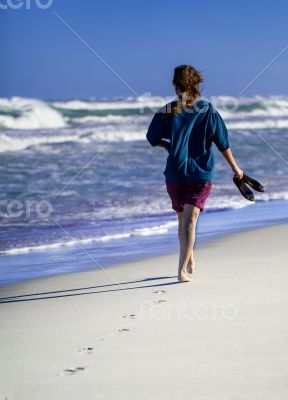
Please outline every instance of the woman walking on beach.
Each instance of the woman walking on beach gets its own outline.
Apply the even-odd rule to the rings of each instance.
[[[214,158],[212,148],[212,142],[223,155],[237,178],[243,179],[243,172],[238,166],[231,152],[227,129],[222,118],[211,102],[201,98],[199,86],[203,79],[199,72],[191,65],[182,65],[175,68],[172,82],[178,99],[167,104],[155,113],[149,126],[146,138],[152,146],[159,146],[165,148],[169,153],[164,173],[166,189],[172,203],[172,209],[176,211],[178,216],[178,235],[180,246],[180,250],[178,270],[178,281],[183,282],[188,282],[192,280],[188,273],[193,273],[195,263],[193,251],[195,240],[195,230],[199,214],[204,208],[205,202],[211,192],[214,167]]]

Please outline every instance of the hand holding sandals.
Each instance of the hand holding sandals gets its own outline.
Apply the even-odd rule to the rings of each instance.
[[[254,194],[247,185],[249,185],[253,189],[259,192],[264,192],[264,187],[259,182],[245,174],[244,174],[243,170],[239,168],[233,156],[232,152],[230,147],[222,152],[223,155],[232,169],[234,173],[233,181],[239,190],[243,197],[250,201],[254,201]]]
[[[244,174],[243,170],[241,170],[237,165],[233,168],[234,176],[235,176],[239,179],[242,179]]]
[[[236,185],[243,197],[250,201],[254,201],[254,193],[249,189],[247,185],[248,185],[253,189],[256,191],[260,192],[264,192],[265,190],[262,184],[260,183],[256,180],[243,173],[243,175],[241,179],[238,174],[238,177],[235,172],[233,179],[234,184]]]

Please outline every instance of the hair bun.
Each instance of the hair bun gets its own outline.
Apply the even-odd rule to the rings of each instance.
[[[181,101],[180,107],[178,107],[178,111],[185,105],[191,107],[195,101],[197,97],[201,96],[199,89],[199,83],[203,82],[203,78],[201,74],[191,65],[180,65],[174,69],[174,73],[172,83],[176,89],[180,90],[181,94],[177,95]],[[185,92],[185,101],[182,97],[183,92]]]

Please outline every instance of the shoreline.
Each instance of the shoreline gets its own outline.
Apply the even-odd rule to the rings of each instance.
[[[56,282],[57,278],[60,277],[65,280],[70,277],[75,278],[80,274],[80,279],[82,274],[96,273],[100,271],[108,271],[116,269],[120,269],[123,267],[131,267],[135,264],[149,262],[155,262],[164,260],[168,257],[173,257],[178,260],[179,251],[172,251],[166,254],[146,256],[143,258],[139,258],[116,264],[106,265],[100,268],[95,264],[93,269],[81,270],[78,271],[61,273],[27,279],[11,283],[0,285],[0,290],[1,294],[0,301],[1,304],[2,292],[11,289],[12,289],[27,285],[31,286],[39,281],[45,283],[45,281],[49,282],[50,279]],[[196,239],[194,250],[197,256],[198,251],[202,252],[207,248],[216,244],[231,239],[233,240],[240,235],[240,237],[246,233],[254,232],[256,233],[269,228],[283,227],[283,226],[288,228],[288,221],[283,221],[282,223],[278,223],[257,227],[248,227],[244,230],[232,232],[226,234],[224,233],[220,234],[216,237],[207,238],[203,241]],[[43,255],[49,255],[50,252],[43,252]],[[177,243],[176,238],[175,241]]]
[[[267,400],[275,396],[280,400],[286,399],[288,394],[287,371],[286,367],[288,360],[286,333],[288,328],[287,314],[288,296],[285,283],[288,278],[288,262],[287,245],[288,223],[248,231],[212,241],[196,249],[196,268],[194,282],[178,284],[176,273],[178,256],[174,254],[127,263],[103,269],[46,277],[5,287],[1,297],[11,297],[12,302],[1,302],[1,356],[2,396],[14,400],[26,398],[33,400],[63,399],[62,398],[95,400],[95,393],[102,399],[152,398],[173,400],[180,392],[183,399],[209,399],[238,398]]]
[[[171,227],[164,233],[137,237],[132,235],[130,239],[119,239],[101,244],[93,242],[85,245],[76,244],[72,247],[64,247],[53,250],[32,251],[22,254],[2,254],[0,258],[3,266],[1,271],[0,292],[5,287],[19,283],[32,281],[46,277],[66,275],[70,273],[95,270],[95,266],[106,268],[118,267],[126,263],[130,263],[164,255],[178,253],[177,223],[175,218],[175,225]],[[251,230],[269,226],[282,225],[288,223],[288,200],[276,200],[272,202],[259,202],[248,207],[218,212],[208,212],[202,215],[197,224],[197,230],[196,247],[208,245],[213,240],[228,238],[235,234],[247,232]]]
[[[135,265],[137,266],[147,263],[164,263],[168,258],[169,262],[172,259],[178,263],[178,256],[179,252],[174,252],[155,256],[154,255],[145,257],[147,258],[133,260],[117,264],[108,265],[103,268],[97,268],[81,271],[69,272],[55,275],[43,276],[0,286],[1,292],[0,303],[1,305],[2,293],[17,290],[22,288],[31,287],[35,284],[46,285],[57,283],[57,281],[61,281],[65,283],[70,279],[74,281],[78,276],[80,280],[84,277],[89,277],[90,275],[106,274],[107,270],[107,276],[116,271],[121,274],[121,269],[132,271]],[[229,235],[225,234],[209,239],[206,241],[195,244],[195,258],[199,252],[202,256],[206,249],[210,251],[219,245],[222,246],[231,240],[233,242],[239,239],[244,239],[246,234],[255,237],[258,233],[261,235],[267,233],[276,231],[278,229],[288,233],[288,222],[284,222],[280,224],[269,225],[262,227],[252,227],[248,228],[244,231],[230,233]],[[175,268],[175,277],[177,277],[176,272],[177,268]],[[287,260],[288,258],[288,250],[287,252]]]

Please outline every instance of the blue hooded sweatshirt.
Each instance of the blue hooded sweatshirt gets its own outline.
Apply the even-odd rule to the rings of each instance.
[[[211,102],[200,98],[190,109],[185,108],[180,112],[173,115],[171,112],[167,112],[171,107],[171,103],[167,104],[155,113],[149,126],[146,136],[149,143],[154,146],[160,143],[161,139],[168,139],[170,142],[170,148],[165,170],[162,172],[167,180],[181,183],[198,182],[208,182],[212,181],[214,170],[214,158],[212,144],[213,142],[221,153],[230,147],[227,129],[223,120],[219,113]]]

